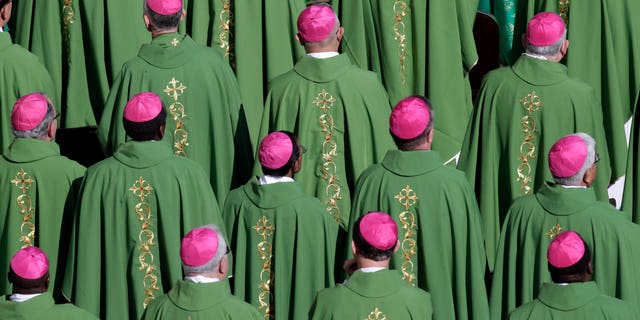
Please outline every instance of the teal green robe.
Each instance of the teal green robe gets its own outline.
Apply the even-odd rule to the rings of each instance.
[[[62,292],[76,305],[106,320],[139,319],[146,304],[167,291],[174,283],[182,278],[180,247],[182,237],[193,228],[214,223],[224,230],[216,200],[204,171],[194,161],[173,155],[170,148],[166,143],[155,141],[131,141],[121,146],[113,156],[89,168],[82,183],[71,239],[71,243]]]
[[[478,0],[402,0],[397,1],[379,0],[342,0],[340,4],[341,21],[345,30],[342,47],[359,67],[375,71],[381,76],[382,82],[389,93],[391,104],[395,105],[398,101],[410,95],[421,94],[427,96],[433,103],[437,117],[433,149],[441,152],[444,160],[448,163],[455,165],[455,159],[460,149],[464,136],[466,124],[473,109],[468,73],[478,60],[473,33],[473,26],[478,5]]]
[[[324,212],[322,204],[318,200],[303,193],[299,182],[285,182],[262,185],[255,178],[242,187],[234,190],[227,197],[223,212],[233,254],[234,294],[258,308],[261,315],[277,320],[292,319],[306,319],[315,294],[321,289],[334,285],[333,267],[336,244],[336,223]]]
[[[6,276],[9,270],[9,261],[22,246],[32,245],[40,247],[48,256],[50,264],[50,290],[57,299],[62,298],[59,294],[62,273],[58,273],[66,261],[66,249],[69,243],[69,234],[73,217],[72,207],[80,180],[86,169],[76,162],[60,155],[59,147],[56,143],[35,139],[15,139],[0,159],[0,275],[5,275],[0,282],[0,292],[9,292],[11,288]]]
[[[542,320],[553,319],[617,319],[621,320],[634,319],[638,319],[640,316],[630,303],[604,295],[600,291],[595,282],[583,282],[578,283],[570,283],[567,285],[561,285],[549,283],[545,283],[540,290],[538,298],[516,309],[509,314],[509,320],[515,320],[538,319]]]
[[[260,133],[261,138],[274,131],[287,130],[295,133],[301,144],[307,148],[304,165],[296,177],[300,182],[305,193],[316,196],[323,202],[327,212],[346,230],[349,218],[351,193],[360,174],[369,166],[381,160],[384,154],[393,144],[387,130],[391,108],[385,91],[375,74],[360,69],[351,63],[345,54],[326,59],[317,59],[307,56],[303,57],[293,69],[270,82],[270,90],[266,102]]]
[[[420,289],[415,288],[403,281],[401,273],[395,270],[382,270],[371,273],[366,273],[356,270],[345,284],[340,284],[335,287],[326,289],[319,292],[310,311],[311,319],[316,320],[345,319],[432,319],[433,311],[430,294]]]
[[[55,92],[52,80],[49,74],[39,61],[37,57],[18,45],[12,43],[11,36],[3,31],[0,35],[0,150],[4,151],[12,143],[14,136],[12,131],[11,116],[13,106],[18,98],[24,95],[35,92],[44,92],[51,98],[55,105]]]
[[[122,123],[123,111],[128,100],[136,94],[145,91],[150,91],[159,95],[167,107],[167,121],[164,140],[173,146],[175,154],[190,158],[203,167],[221,204],[229,190],[246,182],[249,178],[253,152],[236,80],[230,68],[219,53],[213,49],[196,44],[189,36],[173,33],[160,35],[149,44],[143,45],[137,56],[126,63],[113,84],[98,130],[98,137],[108,155],[114,152],[120,144],[126,141],[127,137]]]
[[[10,301],[8,296],[3,297],[0,301],[0,319],[7,320],[22,320],[26,319],[35,320],[65,319],[68,320],[97,320],[98,318],[88,312],[77,307],[71,304],[62,304],[56,305],[50,293],[46,292],[40,295],[23,302],[16,302]]]
[[[464,319],[474,318],[485,319],[489,317],[488,302],[484,281],[486,265],[486,259],[480,215],[473,191],[462,172],[444,165],[437,151],[403,151],[393,150],[388,152],[382,162],[371,167],[362,174],[356,186],[351,221],[356,221],[358,217],[372,211],[388,212],[398,224],[401,247],[390,260],[390,268],[401,271],[405,281],[429,292],[432,298],[435,318]],[[347,239],[352,239],[353,227],[352,222]],[[351,253],[349,240],[349,248],[347,252]]]
[[[536,194],[516,199],[509,211],[502,230],[491,288],[490,311],[492,319],[501,319],[517,307],[532,300],[537,297],[542,284],[551,281],[548,270],[546,252],[551,241],[557,234],[567,230],[572,230],[580,234],[591,250],[594,270],[593,281],[597,282],[603,293],[629,302],[636,307],[640,305],[640,275],[637,268],[640,257],[640,226],[630,222],[622,212],[616,210],[606,202],[597,202],[593,189],[572,188],[568,189],[558,185],[544,184]]]
[[[580,82],[569,78],[565,66],[558,63],[523,56],[511,67],[501,68],[491,72],[485,77],[465,139],[460,157],[459,168],[466,172],[468,179],[474,187],[482,216],[489,265],[492,270],[502,221],[513,199],[537,190],[544,182],[553,180],[548,164],[547,155],[552,145],[563,136],[578,132],[584,132],[594,138],[601,161],[597,165],[597,177],[593,186],[599,201],[608,199],[607,187],[612,177],[600,106],[592,88]]]
[[[150,303],[141,320],[180,319],[190,319],[194,320],[211,319],[241,319],[261,320],[263,318],[254,307],[235,297],[230,292],[229,285],[227,281],[213,283],[196,283],[189,281],[178,281],[168,293],[156,299]]]

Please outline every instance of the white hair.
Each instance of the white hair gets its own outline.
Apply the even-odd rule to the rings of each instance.
[[[580,132],[575,134],[569,135],[570,136],[576,136],[582,139],[586,143],[587,147],[587,156],[585,161],[582,167],[577,173],[572,176],[564,178],[556,177],[554,175],[554,181],[559,184],[566,186],[579,186],[581,183],[588,169],[592,167],[595,163],[596,159],[596,155],[595,148],[596,142],[592,137],[585,133]]]
[[[227,244],[221,231],[217,226],[213,224],[209,224],[201,227],[202,228],[208,228],[212,230],[216,233],[218,240],[218,246],[215,254],[210,261],[202,265],[198,266],[188,266],[182,263],[183,269],[183,273],[186,275],[196,275],[206,273],[216,272],[222,259],[227,253]]]

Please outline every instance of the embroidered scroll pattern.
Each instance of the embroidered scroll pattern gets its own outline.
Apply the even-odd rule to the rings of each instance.
[[[399,220],[402,226],[401,227],[404,233],[401,240],[401,245],[403,261],[401,267],[402,275],[402,279],[415,286],[415,265],[414,261],[416,253],[417,245],[416,237],[417,227],[415,223],[415,217],[413,213],[409,211],[419,198],[414,191],[408,184],[394,197],[404,207],[404,211],[399,214]]]
[[[176,124],[173,134],[174,142],[174,155],[187,156],[185,149],[189,144],[188,141],[188,132],[185,127],[185,123],[184,118],[186,118],[185,107],[179,100],[180,97],[187,88],[178,80],[173,77],[168,83],[164,91],[174,102],[169,107],[169,111]]]
[[[387,319],[386,315],[379,310],[380,309],[376,307],[368,316],[368,318],[363,320],[387,320]]]
[[[532,168],[529,162],[534,156],[536,149],[534,142],[537,131],[536,124],[533,114],[543,106],[540,99],[536,94],[534,90],[520,100],[527,114],[521,118],[522,130],[525,135],[522,143],[520,146],[520,163],[517,168],[517,176],[516,181],[521,184],[520,194],[524,195],[528,195],[532,193],[531,179]]]
[[[74,22],[74,11],[72,5],[72,0],[64,0],[62,10],[62,17],[64,26],[65,40],[65,46],[67,57],[67,63],[71,63],[70,53],[71,39],[71,34],[69,29],[71,24]]]
[[[32,246],[34,242],[35,234],[35,226],[32,220],[34,214],[35,208],[32,203],[32,199],[27,193],[27,191],[35,181],[31,178],[29,174],[22,169],[20,169],[11,181],[22,193],[15,199],[19,209],[19,212],[22,216],[22,222],[20,228],[20,243],[22,243],[21,248]]]
[[[328,92],[322,89],[313,101],[314,105],[323,111],[319,118],[319,123],[321,127],[321,131],[325,134],[322,146],[322,157],[323,161],[322,168],[322,177],[327,183],[325,190],[327,198],[326,203],[327,205],[326,210],[338,223],[342,222],[341,212],[338,203],[342,198],[341,188],[339,184],[339,178],[337,174],[337,166],[334,160],[338,156],[337,145],[334,139],[334,132],[335,126],[333,117],[329,112],[336,101]]]
[[[260,292],[258,297],[259,303],[259,310],[264,310],[264,318],[271,318],[271,286],[273,276],[271,268],[272,250],[271,237],[275,231],[275,228],[271,222],[263,215],[252,228],[255,230],[259,237],[263,240],[257,244],[257,250],[263,263],[262,269],[260,272]]]
[[[569,24],[569,14],[570,4],[570,0],[558,0],[559,8],[559,14],[565,22],[566,28],[568,28]]]
[[[157,268],[154,264],[154,256],[149,247],[156,246],[155,235],[151,228],[152,224],[151,220],[153,216],[150,205],[145,201],[153,191],[153,187],[145,180],[140,176],[129,189],[139,200],[135,207],[135,212],[141,224],[141,229],[139,235],[139,248],[140,252],[138,259],[140,265],[139,269],[145,272],[143,280],[145,298],[143,302],[143,307],[146,308],[149,303],[155,299],[154,292],[159,290],[158,285],[158,277],[155,272]]]
[[[553,240],[556,236],[562,232],[563,228],[558,224],[557,224],[554,226],[546,233],[544,234],[551,240]]]
[[[405,70],[405,62],[407,55],[407,50],[405,41],[407,37],[405,31],[404,17],[408,15],[407,9],[408,5],[405,1],[398,0],[393,3],[394,20],[395,20],[393,27],[394,34],[394,38],[398,43],[398,51],[400,67],[401,82],[404,85],[406,81]]]
[[[219,34],[220,48],[225,49],[225,57],[229,58],[230,63],[232,63],[232,52],[233,46],[231,42],[232,33],[231,32],[231,28],[233,25],[233,14],[231,10],[231,2],[228,0],[219,0],[222,4],[222,9],[219,16],[220,22],[219,26],[221,30]]]

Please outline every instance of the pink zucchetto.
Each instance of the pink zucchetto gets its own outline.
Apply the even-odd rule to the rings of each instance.
[[[265,137],[262,141],[260,145],[258,157],[261,165],[266,168],[275,170],[283,167],[289,160],[293,152],[293,143],[289,136],[282,132],[273,132]]]
[[[48,98],[41,93],[32,93],[21,97],[14,104],[11,116],[12,125],[15,130],[24,131],[31,130],[38,126],[46,116],[48,108]]]
[[[407,140],[415,138],[425,131],[430,121],[430,116],[428,108],[424,100],[418,97],[409,97],[400,101],[394,108],[391,114],[389,123],[392,134],[401,139]]]
[[[137,94],[128,101],[124,110],[124,119],[134,122],[145,122],[154,119],[161,111],[163,107],[162,102],[156,94],[151,92],[144,92]]]
[[[306,42],[318,42],[323,40],[328,37],[335,25],[336,19],[336,15],[329,5],[319,4],[317,5],[311,5],[304,9],[300,14],[297,21],[298,33],[299,37]]]
[[[548,157],[549,167],[553,176],[559,178],[565,178],[573,176],[580,171],[586,160],[588,152],[587,144],[585,142],[581,137],[574,135],[569,135],[558,140],[551,148]]]
[[[41,249],[31,246],[19,250],[13,257],[10,262],[10,266],[15,274],[24,279],[34,280],[42,277],[49,271],[49,261],[45,253]]]
[[[161,15],[170,15],[174,14],[178,12],[182,9],[182,0],[146,0],[147,6],[153,11]]]
[[[565,231],[556,236],[550,244],[547,253],[548,263],[557,268],[567,268],[577,263],[583,256],[585,252],[585,248],[584,243],[579,234],[573,231]]]
[[[186,266],[197,267],[206,264],[214,257],[218,249],[218,236],[214,230],[204,227],[192,229],[182,240],[180,251],[181,260]]]
[[[391,216],[383,212],[370,212],[361,219],[359,225],[360,233],[365,241],[372,246],[380,250],[388,250],[392,248],[396,245],[398,238],[398,228]]]
[[[526,36],[529,43],[535,46],[548,46],[558,41],[564,33],[565,27],[563,20],[558,14],[551,12],[541,12],[533,17],[528,24]]]

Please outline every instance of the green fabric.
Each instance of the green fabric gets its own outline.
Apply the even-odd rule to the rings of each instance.
[[[64,304],[54,305],[54,301],[50,293],[46,292],[40,295],[23,302],[14,302],[9,300],[9,295],[0,299],[0,319],[7,320],[26,320],[24,319],[35,320],[61,319],[74,320],[93,320],[98,318],[84,310],[78,308],[71,304]]]
[[[640,224],[640,212],[638,212],[640,207],[639,201],[640,201],[640,173],[637,169],[639,164],[640,158],[638,154],[640,149],[635,146],[640,138],[640,119],[637,118],[640,114],[640,111],[636,110],[634,113],[633,122],[630,133],[629,146],[630,146],[628,156],[625,182],[624,187],[624,191],[622,201],[622,210],[632,213],[632,221]],[[640,94],[638,99],[640,102]]]
[[[272,81],[266,102],[260,133],[261,138],[274,131],[287,130],[295,133],[301,144],[308,149],[301,170],[296,176],[305,193],[314,195],[324,203],[328,213],[346,229],[349,217],[351,193],[358,177],[368,166],[382,159],[384,153],[393,143],[387,131],[390,107],[386,93],[375,74],[359,69],[351,63],[345,54],[326,59],[317,59],[307,56],[303,57],[292,70]]]
[[[640,258],[640,226],[630,222],[621,213],[605,202],[597,202],[593,188],[566,188],[556,185],[544,184],[536,194],[517,199],[509,211],[502,230],[491,290],[490,305],[491,318],[500,319],[517,307],[532,300],[536,297],[542,284],[551,281],[547,266],[546,252],[551,240],[558,232],[572,230],[580,234],[589,247],[592,255],[594,274],[593,278],[604,294],[630,302],[637,308],[640,304],[640,275],[637,271],[637,265]]]
[[[48,256],[50,263],[50,290],[59,300],[59,288],[62,274],[57,274],[57,269],[62,267],[65,262],[68,237],[72,221],[72,211],[64,206],[72,205],[77,184],[85,171],[85,167],[61,155],[57,143],[34,139],[15,139],[0,159],[0,202],[1,206],[0,211],[0,274],[4,275],[8,274],[10,258],[26,243],[40,247]],[[30,215],[29,221],[33,224],[35,230],[33,235],[23,240],[22,236],[28,236],[29,226],[22,227],[24,215]],[[11,287],[5,275],[0,283],[0,292],[9,292]],[[23,179],[32,183],[26,182],[24,192],[21,188]],[[25,173],[23,178],[20,173],[22,169]],[[59,254],[59,248],[64,249]]]
[[[352,239],[354,221],[360,216],[372,211],[388,212],[398,224],[401,247],[390,260],[390,268],[403,271],[403,279],[429,292],[432,297],[435,318],[448,319],[488,318],[488,301],[484,282],[486,259],[480,215],[473,191],[462,172],[444,165],[437,151],[402,151],[394,150],[388,152],[381,164],[375,164],[362,174],[356,187],[348,239]],[[347,252],[351,253],[349,240]]]
[[[583,83],[568,78],[565,65],[524,56],[512,67],[506,67],[490,72],[484,80],[467,133],[460,157],[459,168],[463,170],[474,187],[483,221],[489,265],[492,269],[501,225],[505,215],[513,199],[526,193],[530,194],[546,181],[553,179],[548,168],[547,154],[550,148],[560,137],[577,132],[584,132],[593,137],[601,160],[597,165],[597,177],[593,185],[599,200],[608,200],[607,187],[611,179],[610,165],[602,120],[602,112],[592,89]],[[530,95],[534,95],[533,104],[539,103],[539,110],[528,112],[529,104],[521,102],[531,100]],[[529,114],[531,118],[526,124],[528,133],[522,120]],[[524,177],[520,182],[518,172],[519,168]]]
[[[640,318],[639,316],[629,303],[602,294],[595,282],[571,283],[567,285],[562,285],[546,283],[541,287],[539,295],[537,299],[520,307],[509,314],[509,320],[528,319],[539,319],[543,320],[550,319],[618,319],[623,320]]]
[[[254,307],[231,295],[228,283],[227,281],[212,283],[194,283],[190,281],[178,281],[174,286],[166,295],[159,297],[150,303],[141,320],[166,319],[190,319],[194,320],[205,319],[248,319],[259,320],[263,318]]]
[[[514,38],[514,26],[516,18],[516,11],[518,3],[518,0],[492,0],[494,5],[493,12],[497,21],[500,34],[500,59],[502,64],[507,65],[511,60],[512,55],[513,57],[512,49]],[[517,41],[521,41],[521,34],[516,34],[515,37]],[[518,51],[515,56],[520,55],[521,51]],[[521,44],[517,49],[521,49]]]
[[[173,155],[167,143],[152,141],[139,142],[132,141],[122,145],[113,156],[89,168],[82,183],[71,239],[71,243],[63,286],[64,295],[77,305],[106,320],[139,319],[143,312],[143,302],[145,298],[145,287],[153,282],[151,278],[143,280],[148,270],[157,277],[156,288],[148,290],[155,296],[159,296],[183,277],[179,249],[182,237],[193,228],[213,223],[224,229],[215,197],[203,170],[194,161]],[[143,267],[141,259],[151,266]],[[150,238],[154,244],[148,244]]]
[[[430,294],[420,289],[415,288],[403,281],[401,273],[395,270],[382,270],[371,273],[366,273],[356,270],[345,284],[340,284],[335,287],[322,290],[318,293],[310,313],[313,320],[328,319],[432,319],[433,311]]]
[[[123,110],[128,100],[134,95],[143,91],[151,91],[159,95],[165,104],[167,119],[164,140],[174,146],[176,153],[180,151],[179,143],[184,136],[179,134],[174,139],[174,133],[178,124],[183,121],[181,128],[186,131],[187,145],[183,144],[183,155],[195,161],[205,169],[220,205],[224,200],[228,191],[248,180],[253,159],[251,145],[246,122],[235,77],[228,65],[217,51],[197,44],[188,36],[171,33],[158,36],[149,44],[143,45],[136,57],[126,63],[113,84],[98,130],[98,136],[107,154],[114,152],[118,146],[127,139],[122,122]],[[175,87],[181,89],[176,92],[170,91]],[[181,115],[180,108],[185,108]],[[179,43],[175,47],[172,43]]]
[[[379,74],[389,94],[392,106],[401,99],[414,94],[426,95],[433,103],[438,119],[435,126],[434,150],[440,151],[445,161],[455,165],[454,158],[460,150],[465,131],[465,126],[473,109],[470,86],[467,73],[476,64],[478,59],[472,30],[478,5],[478,0],[452,0],[442,1],[410,0],[393,1],[381,0],[349,0],[340,2],[342,21],[345,30],[343,48],[360,68],[372,70]]]
[[[51,77],[35,56],[20,46],[12,43],[11,37],[8,33],[2,32],[0,36],[0,150],[4,150],[9,147],[14,137],[12,132],[11,115],[13,107],[17,99],[24,95],[35,92],[43,92],[52,98],[55,106],[55,91]]]
[[[296,182],[284,182],[265,185],[261,185],[256,178],[252,180],[242,187],[234,190],[228,196],[223,212],[227,230],[229,230],[231,249],[234,254],[234,294],[258,308],[261,315],[271,315],[273,319],[307,319],[310,306],[317,291],[334,284],[333,272],[337,224],[325,213],[321,204],[317,199],[303,194],[301,185]]]

